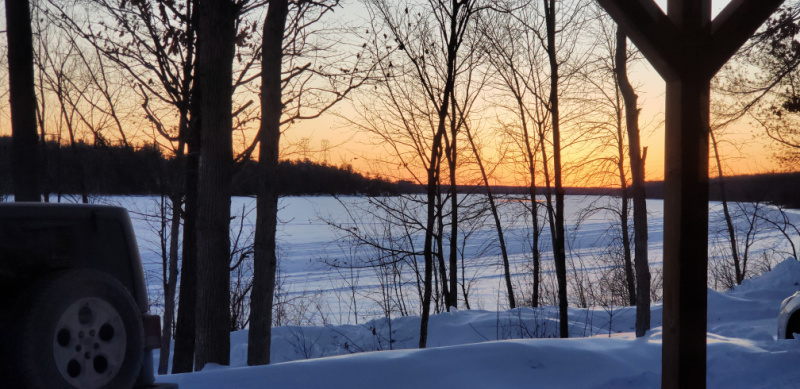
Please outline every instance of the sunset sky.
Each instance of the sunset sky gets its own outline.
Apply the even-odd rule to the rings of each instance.
[[[327,139],[334,148],[326,155],[328,162],[336,164],[350,163],[360,171],[377,173],[391,177],[409,178],[399,170],[393,172],[385,167],[378,172],[372,162],[380,158],[380,153],[365,134],[357,134],[349,130],[345,119],[331,115],[321,119],[299,123],[287,133],[287,141],[292,142],[304,138],[309,138],[310,149],[319,148],[323,139]],[[646,180],[662,180],[664,176],[664,103],[665,83],[657,73],[644,59],[630,68],[630,78],[637,90],[641,107],[640,124],[642,131],[642,146],[648,148],[646,164]],[[743,175],[777,171],[781,170],[772,157],[773,153],[768,141],[762,137],[760,131],[752,126],[747,117],[727,128],[723,134],[717,136],[720,143],[724,174],[729,175]],[[524,184],[515,179],[510,172],[503,173],[503,169],[499,169],[495,177],[496,183],[506,185],[517,185]],[[564,179],[566,185],[603,185],[599,182],[576,181],[567,175]],[[712,5],[712,15],[716,16],[730,1],[715,1]],[[343,105],[338,108],[339,115],[347,117],[352,113],[350,106]],[[567,150],[563,157],[568,163],[574,156]],[[710,166],[711,176],[716,176],[716,165],[712,162]],[[656,1],[662,9],[666,10],[666,0]]]
[[[355,133],[349,129],[345,119],[334,115],[328,115],[322,118],[298,123],[286,133],[286,143],[298,142],[302,138],[309,138],[309,150],[320,150],[323,140],[327,139],[332,147],[327,156],[328,162],[334,164],[350,163],[357,169],[363,172],[377,173],[391,177],[395,177],[403,172],[393,172],[389,170],[376,171],[373,162],[380,157],[379,151],[371,143],[367,135]],[[632,71],[631,82],[640,85],[638,91],[641,108],[640,123],[642,127],[642,146],[648,148],[646,164],[646,180],[662,180],[664,163],[664,82],[648,64],[641,62]],[[728,175],[743,175],[777,171],[781,169],[772,158],[773,153],[767,140],[759,136],[760,132],[745,118],[725,131],[724,135],[719,137],[724,172]],[[498,183],[505,185],[515,185],[520,184],[506,173],[506,177],[499,178]],[[347,117],[351,112],[350,107],[342,106],[337,110],[339,115]],[[309,152],[309,159],[322,161],[321,153]],[[566,185],[582,185],[582,183],[570,182],[570,177],[565,177]],[[716,166],[713,162],[710,166],[712,176],[716,176]],[[571,156],[568,152],[563,156],[568,162]]]
[[[372,175],[379,175],[392,179],[411,179],[408,173],[390,164],[375,162],[381,159],[385,151],[368,134],[356,132],[347,120],[356,120],[354,106],[358,101],[357,97],[339,104],[334,111],[316,119],[297,122],[285,133],[282,143],[285,149],[284,158],[307,158],[336,165],[350,164],[358,171]],[[648,148],[646,163],[646,180],[663,180],[664,150],[664,82],[643,59],[630,68],[632,84],[636,85],[641,108],[640,123],[642,131],[642,146]],[[773,157],[774,150],[745,117],[738,123],[726,129],[724,135],[718,135],[720,142],[725,174],[731,175],[760,173],[780,170]],[[500,163],[500,167],[494,171],[493,180],[495,184],[510,185],[525,185],[513,171],[519,167],[501,160],[496,150],[502,148],[499,140],[488,139],[483,145],[484,158],[489,165]],[[362,4],[349,0],[337,14],[358,20],[367,18]],[[564,178],[566,186],[609,185],[605,182],[588,180],[584,178],[576,179],[567,174]],[[6,95],[0,121],[0,135],[10,135]],[[573,163],[587,152],[566,148],[563,155],[566,164]],[[713,4],[714,16],[729,2],[716,0]],[[659,5],[665,10],[667,0],[660,0]],[[714,176],[717,167],[712,163],[710,167]],[[568,138],[570,128],[562,129]],[[462,179],[461,183],[469,183],[469,179]]]

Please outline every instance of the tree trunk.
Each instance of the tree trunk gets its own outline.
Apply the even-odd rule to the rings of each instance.
[[[536,188],[534,179],[532,174],[531,179],[531,184],[529,187],[529,193],[531,204],[531,217],[533,230],[532,245],[532,250],[533,280],[531,302],[531,307],[535,308],[539,306],[540,272],[540,260],[539,241],[540,233],[538,221],[538,205],[536,199]],[[533,170],[533,161],[530,164],[530,169]]]
[[[198,208],[198,182],[201,116],[200,111],[201,94],[199,86],[200,75],[196,72],[194,76],[194,82],[191,95],[190,112],[191,117],[187,135],[187,150],[185,170],[185,195],[183,241],[183,250],[178,310],[175,333],[175,341],[172,372],[175,374],[193,371],[196,330],[196,322],[197,250],[197,241],[196,228]]]
[[[539,302],[540,276],[540,262],[539,241],[540,233],[538,221],[538,206],[536,200],[536,191],[535,162],[534,153],[531,147],[531,138],[528,128],[528,124],[522,98],[517,92],[514,92],[518,106],[522,127],[529,172],[530,177],[529,194],[531,205],[531,216],[533,232],[532,243],[533,275],[533,281],[531,303],[532,308],[538,307]],[[516,75],[514,79],[517,84],[517,90],[519,90],[519,86]]]
[[[178,193],[174,194],[170,197],[172,216],[170,228],[169,258],[167,277],[166,277],[164,293],[164,312],[162,330],[161,345],[158,370],[158,374],[167,374],[168,370],[170,349],[170,344],[172,336],[172,326],[175,315],[175,296],[178,274],[178,253],[182,199],[182,195],[178,189]],[[182,159],[183,155],[182,149],[184,147],[182,143],[179,147],[178,158]]]
[[[425,284],[420,329],[419,348],[425,348],[427,343],[427,329],[430,312],[430,302],[432,285],[433,251],[433,233],[436,216],[435,208],[436,192],[440,182],[440,171],[441,167],[439,163],[442,150],[442,139],[445,134],[445,124],[448,114],[450,101],[455,85],[456,61],[457,51],[460,44],[457,31],[459,10],[465,3],[460,1],[452,0],[450,18],[449,35],[447,45],[447,61],[445,77],[445,84],[442,96],[443,100],[438,109],[438,124],[434,134],[427,174],[427,218],[423,253],[425,260]]]
[[[201,128],[201,90],[199,84],[200,74],[194,62],[195,31],[198,20],[197,4],[199,0],[189,2],[191,17],[190,24],[187,28],[189,45],[184,72],[184,82],[191,80],[191,87],[185,86],[184,90],[189,92],[184,101],[189,103],[189,114],[186,129],[186,150],[184,173],[184,206],[183,253],[180,274],[181,279],[175,332],[174,337],[175,342],[172,369],[172,373],[184,373],[193,371],[196,329],[196,320],[197,250],[196,230],[199,159]]]
[[[626,279],[626,285],[628,293],[628,305],[635,306],[637,301],[636,290],[635,277],[633,269],[630,246],[630,238],[628,221],[629,215],[629,197],[628,188],[623,186],[621,190],[621,209],[620,216],[622,239],[624,268]],[[624,170],[620,170],[621,181],[625,180]],[[622,149],[622,145],[620,145],[620,150]]]
[[[199,81],[203,96],[201,103],[203,117],[201,123],[201,147],[198,183],[198,209],[197,232],[198,253],[197,270],[197,321],[195,367],[200,371],[208,363],[229,365],[230,349],[230,309],[229,304],[230,286],[229,277],[230,255],[230,244],[229,237],[232,157],[232,63],[235,51],[236,23],[239,5],[230,0],[200,1],[197,35],[197,66],[202,76]]]
[[[487,193],[491,212],[493,216],[501,250],[507,294],[510,309],[515,309],[516,305],[510,271],[510,266],[500,217],[497,209],[485,169],[477,149],[475,145],[474,140],[468,128],[466,128],[466,133],[474,154],[482,176]]]
[[[181,280],[175,332],[175,341],[172,370],[172,374],[191,372],[193,369],[196,331],[197,245],[196,233],[199,156],[199,134],[190,136],[196,137],[194,142],[189,141],[186,162],[186,194],[184,214],[183,251],[180,274]],[[193,132],[200,129],[196,127]]]
[[[259,163],[261,178],[258,186],[257,201],[257,215],[254,245],[254,267],[253,284],[251,292],[251,307],[250,330],[248,336],[248,365],[262,365],[270,363],[271,334],[273,305],[277,265],[276,246],[277,213],[278,209],[278,177],[277,170],[279,157],[280,123],[283,108],[282,101],[281,74],[283,53],[282,49],[285,26],[288,13],[288,0],[271,0],[269,6],[263,29],[263,51],[261,96],[262,120],[259,134],[260,138]]]
[[[189,124],[188,107],[185,105],[180,108],[179,131],[179,143],[176,153],[175,159],[178,163],[178,168],[171,172],[172,192],[170,199],[172,206],[172,216],[170,232],[169,261],[169,267],[164,290],[164,312],[158,374],[168,374],[170,343],[173,333],[173,323],[175,323],[175,299],[179,270],[178,263],[180,239],[180,222],[183,214],[182,207],[186,188],[183,182],[179,179],[179,175],[183,174],[185,179],[186,170],[185,165],[185,152]],[[185,76],[189,77],[182,86],[184,102],[188,103],[191,95],[188,83],[191,82],[191,65],[186,65]]]
[[[744,272],[741,264],[735,230],[729,210],[728,204],[725,191],[724,178],[723,171],[721,167],[721,161],[718,150],[717,142],[713,131],[709,131],[711,141],[713,148],[718,171],[718,181],[719,183],[724,216],[729,237],[729,242],[731,249],[731,253],[733,258],[736,283],[740,285],[744,278]]]
[[[49,197],[51,190],[51,185],[48,173],[48,167],[49,163],[48,158],[48,149],[46,133],[46,125],[45,121],[46,115],[47,105],[45,101],[41,101],[36,112],[37,123],[39,130],[39,141],[41,145],[41,156],[40,173],[42,193],[42,198],[45,203],[49,203],[50,201]],[[40,71],[38,76],[39,78],[38,86],[40,95],[44,97],[45,89],[44,72]],[[44,67],[43,65],[38,65],[40,69]]]
[[[627,39],[622,32],[617,32],[616,72],[625,105],[626,123],[629,142],[629,155],[632,177],[632,188],[634,220],[634,256],[637,288],[636,315],[636,337],[642,337],[650,327],[650,274],[648,260],[648,238],[646,202],[644,184],[644,171],[645,167],[644,158],[640,153],[640,140],[638,120],[639,110],[637,103],[637,96],[627,77]]]
[[[427,343],[427,329],[430,312],[431,295],[434,261],[433,243],[436,218],[436,194],[439,183],[440,155],[445,127],[445,121],[449,105],[450,91],[454,87],[453,62],[448,61],[448,79],[445,86],[444,101],[438,113],[439,121],[434,137],[429,164],[427,171],[427,184],[426,188],[427,198],[427,217],[423,254],[425,263],[423,303],[420,328],[419,348],[425,348]]]
[[[556,56],[555,37],[556,32],[555,25],[556,19],[555,0],[543,0],[545,7],[547,34],[547,50],[550,67],[550,95],[549,99],[552,124],[555,192],[556,199],[555,203],[555,224],[554,259],[558,287],[559,311],[559,335],[563,338],[569,337],[568,324],[568,312],[566,266],[564,223],[564,198],[565,194],[562,184],[561,153],[559,119],[558,76],[558,64]]]
[[[450,306],[458,308],[458,290],[457,286],[458,272],[458,254],[457,250],[458,244],[458,195],[456,177],[457,151],[457,137],[459,127],[454,120],[451,120],[450,138],[446,150],[449,169],[450,181],[450,227],[449,267],[450,285],[449,291],[450,295],[450,299],[447,310],[450,311]],[[451,96],[451,111],[455,113],[455,97]]]
[[[615,105],[616,111],[617,161],[617,168],[619,176],[621,193],[620,214],[621,232],[623,251],[623,261],[626,280],[626,286],[628,294],[628,304],[635,307],[636,301],[636,287],[631,255],[630,244],[630,239],[628,226],[629,212],[629,193],[624,165],[624,139],[622,131],[622,109],[619,99],[619,77],[615,78]]]
[[[436,243],[437,247],[436,254],[439,270],[439,276],[441,283],[441,288],[443,299],[444,310],[449,312],[451,295],[449,289],[447,267],[444,258],[444,248],[443,244],[444,240],[444,218],[443,214],[444,210],[444,203],[442,199],[441,186],[441,182],[437,189],[437,226]],[[441,167],[441,162],[438,163]],[[445,143],[447,142],[445,138]]]
[[[39,182],[41,167],[39,142],[37,134],[36,113],[36,99],[34,81],[33,48],[30,7],[28,0],[5,0],[9,75],[9,88],[12,134],[11,167],[14,197],[17,202],[27,201],[36,202],[41,201]]]
[[[545,177],[545,205],[547,212],[547,221],[550,229],[552,242],[556,242],[555,214],[555,210],[552,201],[551,176],[549,171],[547,154],[545,146],[545,136],[543,129],[539,128],[539,144],[542,154],[542,159],[543,173]]]
[[[441,296],[439,288],[439,284],[436,279],[437,275],[436,271],[438,267],[437,265],[437,261],[433,261],[433,272],[432,270],[433,277],[433,283],[432,298],[434,305],[433,313],[437,314],[441,312],[440,307]],[[435,233],[433,237],[438,237]],[[434,255],[438,254],[435,250]]]

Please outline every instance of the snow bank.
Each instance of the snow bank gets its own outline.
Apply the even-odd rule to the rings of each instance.
[[[800,289],[800,262],[792,258],[788,258],[777,265],[770,271],[756,278],[745,280],[730,293],[734,295],[755,299],[782,299],[792,294]]]
[[[431,316],[428,349],[416,350],[419,317],[374,320],[363,325],[305,327],[278,327],[274,332],[272,353],[276,362],[294,361],[259,367],[245,367],[247,333],[243,331],[232,334],[232,367],[214,367],[198,373],[157,377],[159,382],[178,382],[183,389],[228,388],[411,388],[415,387],[470,388],[658,388],[660,384],[661,338],[661,304],[652,306],[653,328],[645,338],[636,339],[631,332],[635,314],[632,308],[570,309],[570,333],[587,338],[555,339],[557,311],[552,307],[533,309],[524,308],[504,312],[462,311]],[[780,301],[800,288],[800,262],[788,258],[769,272],[723,294],[709,289],[708,388],[791,388],[800,386],[800,340],[775,340],[776,322]],[[367,352],[391,349],[395,351]]]

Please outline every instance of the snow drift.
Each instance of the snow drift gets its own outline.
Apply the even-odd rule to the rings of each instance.
[[[503,312],[461,311],[431,316],[428,349],[416,350],[419,317],[374,320],[361,325],[302,327],[278,327],[273,332],[273,366],[245,367],[247,331],[231,334],[232,367],[209,366],[202,372],[158,377],[157,381],[179,383],[182,389],[227,388],[410,388],[414,387],[465,388],[659,388],[660,382],[662,305],[654,304],[652,308],[652,329],[644,338],[636,339],[632,333],[635,316],[634,307],[607,307],[587,309],[570,308],[570,339],[555,339],[557,311],[555,307],[523,308]],[[781,301],[800,288],[800,262],[789,258],[770,271],[726,293],[708,290],[708,388],[791,388],[800,386],[800,340],[776,340],[776,319]]]

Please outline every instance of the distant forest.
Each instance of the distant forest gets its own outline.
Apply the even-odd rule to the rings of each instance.
[[[42,182],[46,192],[52,194],[80,194],[84,188],[89,195],[145,195],[169,193],[173,185],[181,183],[182,171],[175,160],[165,155],[159,147],[150,144],[137,148],[112,145],[93,145],[77,142],[74,147],[47,141],[42,158],[46,171]],[[397,193],[402,184],[393,183],[381,178],[370,178],[356,172],[349,165],[335,166],[308,161],[286,160],[279,164],[280,190],[281,195],[321,195],[344,194],[389,195]],[[246,161],[233,165],[233,195],[255,195],[258,177],[254,161]],[[11,194],[11,172],[9,158],[11,146],[11,137],[0,137],[0,194]]]
[[[725,196],[728,201],[749,202],[763,202],[777,204],[796,209],[800,209],[800,172],[793,172],[789,173],[771,173],[725,177],[724,180],[710,179],[709,196],[710,201],[722,201],[722,189],[724,184]],[[646,183],[647,198],[663,198],[664,192],[664,185],[662,181]]]
[[[769,173],[726,177],[722,180],[712,177],[709,182],[709,201],[721,201],[723,185],[727,201],[746,202],[762,202],[782,205],[791,208],[800,209],[800,172],[792,172],[788,173]],[[564,192],[568,195],[603,195],[620,196],[620,188],[594,188],[566,187]],[[664,199],[664,181],[650,181],[645,183],[646,198],[651,199]],[[492,188],[494,192],[498,193],[523,195],[529,192],[527,187],[504,186]],[[460,192],[480,192],[484,190],[476,187],[470,189],[460,188]],[[537,194],[545,195],[545,188],[537,188]]]
[[[113,145],[91,145],[77,142],[74,147],[48,142],[43,157],[47,172],[43,182],[49,194],[80,194],[84,184],[89,195],[146,195],[168,193],[172,185],[182,178],[175,160],[164,155],[159,148],[151,144],[136,148]],[[408,193],[424,193],[424,187],[408,181],[391,182],[381,178],[371,178],[354,171],[350,165],[336,166],[305,160],[284,160],[279,165],[280,189],[281,195],[394,195]],[[731,201],[757,201],[779,204],[800,210],[800,172],[727,177],[724,180],[726,198]],[[255,163],[247,161],[234,165],[233,194],[239,196],[255,195],[258,176]],[[0,137],[0,194],[11,194],[11,182],[9,161],[11,137]],[[568,188],[564,191],[569,195],[619,195],[619,188]],[[662,199],[664,194],[664,181],[646,182],[647,199]],[[528,193],[528,187],[510,186],[492,187],[494,193],[511,195]],[[710,179],[710,201],[722,200],[720,180]],[[484,186],[459,186],[459,193],[484,193]],[[537,192],[543,195],[546,188],[538,188]]]

